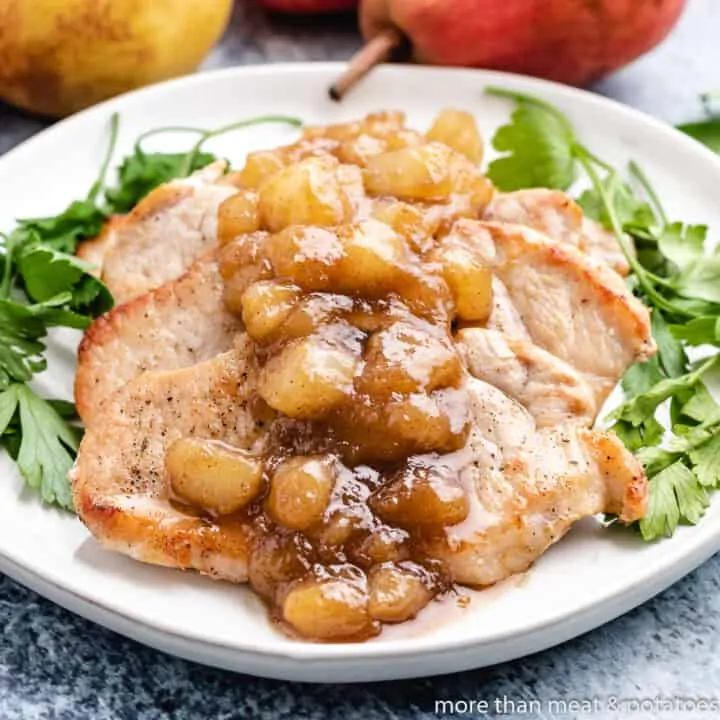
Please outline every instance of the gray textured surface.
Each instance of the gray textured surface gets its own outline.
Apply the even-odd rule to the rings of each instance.
[[[597,699],[602,710],[593,717],[717,717],[720,713],[637,712],[631,715],[612,712],[613,698],[720,697],[720,560],[717,556],[673,588],[611,624],[564,645],[529,658],[488,669],[451,676],[414,681],[327,688],[260,680],[208,669],[154,652],[76,617],[5,578],[0,579],[0,720],[40,718],[76,718],[146,720],[153,718],[268,718],[309,719],[432,718],[437,699],[463,699],[493,701],[540,701],[542,712],[513,713],[509,704],[488,716],[519,717],[589,717],[584,713],[554,714],[549,702],[558,698]],[[691,120],[699,114],[698,92],[720,87],[720,1],[690,0],[688,11],[673,36],[661,48],[600,84],[596,90],[670,121]],[[206,66],[269,61],[343,59],[359,43],[350,20],[300,26],[267,21],[258,11],[239,6],[230,32]],[[44,123],[0,105],[0,154],[43,127]],[[485,716],[471,712],[464,717]]]

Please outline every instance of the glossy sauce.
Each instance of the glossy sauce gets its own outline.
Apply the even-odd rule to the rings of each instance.
[[[468,158],[478,161],[478,138],[466,127],[467,156],[441,143],[443,127],[429,139],[404,128],[402,116],[390,112],[343,126],[306,130],[305,138],[292,147],[252,155],[236,180],[244,188],[220,209],[221,266],[228,308],[242,316],[257,364],[255,413],[266,425],[260,449],[239,449],[188,439],[169,449],[167,463],[176,499],[210,514],[253,525],[249,580],[287,632],[306,638],[328,641],[362,640],[378,633],[383,623],[406,622],[450,585],[442,563],[420,551],[425,541],[467,521],[470,504],[453,459],[466,442],[472,418],[465,371],[451,338],[456,320],[482,322],[491,304],[490,276],[455,248],[440,248],[437,241],[456,217],[478,217],[493,191]]]

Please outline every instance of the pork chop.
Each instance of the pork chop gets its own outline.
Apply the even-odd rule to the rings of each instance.
[[[103,544],[144,562],[188,569],[236,582],[245,581],[253,532],[236,519],[235,524],[182,514],[172,506],[164,461],[168,446],[179,437],[209,438],[258,452],[267,432],[248,411],[256,373],[249,344],[242,339],[235,350],[186,369],[144,373],[115,393],[103,406],[103,423],[88,428],[71,475],[76,508],[81,519]],[[465,447],[449,459],[458,469],[470,501],[471,513],[462,524],[448,528],[444,539],[426,542],[425,549],[445,561],[455,582],[484,586],[524,569],[580,518],[606,510],[629,522],[643,515],[646,499],[646,481],[640,466],[615,436],[569,425],[538,431],[529,412],[499,390],[479,380],[468,380],[475,426]]]
[[[114,244],[120,227],[125,222],[125,215],[112,215],[105,223],[99,235],[94,238],[82,241],[78,245],[76,252],[76,256],[92,265],[91,273],[97,277],[101,277],[104,258]]]
[[[203,363],[179,370],[144,373],[129,383],[103,405],[103,422],[88,427],[71,476],[77,512],[94,535],[107,546],[144,562],[187,569],[192,568],[212,576],[239,582],[246,580],[249,532],[241,526],[223,527],[219,524],[178,512],[169,502],[164,466],[165,451],[173,440],[188,435],[219,439],[241,447],[249,447],[259,438],[259,430],[246,408],[253,386],[254,369],[250,367],[249,352],[227,352]]]
[[[512,310],[503,307],[503,302],[496,297],[488,326],[496,330],[507,322],[508,315],[514,318],[515,336],[527,336],[537,345],[570,365],[586,377],[595,390],[597,402],[601,404],[630,364],[647,358],[655,352],[648,309],[630,293],[621,277],[606,265],[588,256],[569,244],[558,243],[526,226],[480,221],[458,220],[443,243],[458,243],[476,253],[481,263],[490,269],[506,291],[505,302],[511,303]],[[504,320],[500,323],[494,322],[494,316],[499,312]],[[524,334],[517,333],[518,321],[524,326]]]
[[[566,244],[562,246],[526,227],[462,220],[442,242],[459,242],[471,247],[493,270],[493,309],[486,327],[501,332],[508,340],[529,343],[554,355],[560,362],[583,375],[595,392],[595,404],[598,408],[632,361],[649,356],[654,350],[647,309],[631,295],[620,278],[608,268]],[[229,348],[240,322],[223,308],[222,285],[214,260],[201,261],[182,278],[118,308],[96,321],[87,332],[79,353],[75,398],[81,415],[87,421],[106,395],[143,370],[179,368],[208,358]],[[578,413],[587,414],[587,406]]]
[[[556,241],[570,244],[587,253],[591,256],[606,263],[622,276],[627,275],[630,268],[614,236],[594,220],[585,217],[581,208],[570,196],[558,190],[535,188],[506,193],[497,193],[486,209],[484,219],[491,221],[514,223],[530,227],[548,236]]]
[[[470,501],[470,513],[464,522],[445,529],[444,537],[428,541],[422,546],[429,555],[443,559],[455,582],[476,587],[487,586],[526,569],[551,545],[561,538],[578,519],[602,512],[617,514],[625,523],[643,517],[647,501],[647,481],[641,465],[625,448],[615,435],[582,428],[576,424],[562,425],[538,431],[532,418],[523,408],[494,387],[476,380],[473,384],[474,426],[464,453],[460,477]]]
[[[214,251],[198,261],[181,277],[110,311],[97,319],[86,331],[78,351],[78,363],[75,380],[75,399],[79,414],[86,425],[93,423],[103,400],[127,382],[144,371],[154,369],[171,370],[189,366],[213,357],[229,349],[237,332],[243,328],[240,319],[226,310],[222,299],[223,285]]]
[[[499,389],[526,408],[539,428],[561,425],[575,421],[588,426],[594,422],[598,409],[592,387],[572,366],[526,340],[514,340],[499,332],[480,328],[467,328],[459,331],[455,336],[456,346],[470,373],[475,377]]]
[[[219,182],[225,169],[225,162],[216,162],[188,177],[164,184],[147,195],[126,217],[116,230],[114,241],[104,256],[102,277],[118,304],[122,304],[179,276],[201,255],[217,244],[217,209],[224,199],[238,191],[234,186]]]

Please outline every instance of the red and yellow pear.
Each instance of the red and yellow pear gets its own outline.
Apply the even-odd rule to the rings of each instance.
[[[489,68],[539,76],[573,85],[584,85],[630,62],[656,45],[667,35],[680,16],[687,0],[363,0],[361,7],[361,28],[366,41],[389,28],[397,29],[411,41],[415,60],[427,64]]]

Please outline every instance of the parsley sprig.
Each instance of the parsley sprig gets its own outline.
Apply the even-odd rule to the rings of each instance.
[[[717,109],[720,93],[716,92],[701,94],[701,101],[705,112],[706,118],[697,122],[687,123],[679,125],[678,129],[694,138],[708,147],[717,153],[720,153],[720,114]]]
[[[108,205],[116,213],[125,213],[130,211],[138,201],[159,185],[175,178],[187,176],[216,160],[216,156],[203,150],[205,143],[214,138],[238,130],[257,125],[275,123],[297,126],[302,124],[300,120],[294,117],[279,115],[266,115],[243,120],[210,130],[192,126],[168,126],[150,129],[136,139],[132,154],[124,159],[119,168],[119,182],[117,186],[106,190],[105,194]],[[166,134],[198,135],[198,138],[186,153],[148,153],[143,146],[150,138]]]
[[[80,439],[71,414],[60,411],[56,401],[43,399],[26,384],[38,373],[46,369],[45,343],[49,328],[61,326],[83,329],[96,316],[112,307],[112,298],[104,284],[92,275],[88,266],[73,255],[78,242],[100,232],[107,215],[97,204],[117,138],[118,120],[114,115],[111,121],[110,142],[98,177],[85,198],[72,203],[58,216],[20,220],[11,234],[0,236],[2,255],[2,279],[0,283],[0,438],[16,462],[29,487],[38,491],[44,501],[72,510],[72,499],[67,477]]]
[[[679,523],[698,523],[709,503],[708,491],[720,486],[720,407],[710,393],[705,381],[720,364],[720,255],[706,248],[707,227],[670,221],[651,184],[637,164],[631,162],[624,176],[581,143],[569,119],[556,107],[537,97],[493,86],[485,92],[514,101],[516,105],[509,123],[498,129],[492,144],[502,155],[489,164],[488,176],[503,191],[542,186],[568,191],[583,174],[590,187],[577,198],[585,213],[612,231],[630,267],[630,287],[652,310],[652,329],[659,353],[648,361],[631,366],[621,381],[626,401],[609,416],[614,431],[642,462],[650,479],[650,500],[647,514],[638,524],[644,540],[672,535]],[[703,345],[705,358],[699,362],[690,360],[686,348]],[[656,418],[661,409],[669,411],[669,429]]]
[[[27,384],[47,366],[45,354],[48,331],[54,327],[86,328],[97,316],[112,308],[113,300],[106,286],[91,273],[92,267],[74,256],[79,242],[99,235],[106,221],[114,214],[129,212],[146,194],[158,186],[175,178],[184,177],[216,160],[216,156],[203,150],[204,144],[212,138],[242,128],[265,123],[302,124],[298,118],[275,115],[250,118],[215,129],[167,127],[152,129],[138,138],[131,154],[120,163],[116,185],[108,187],[107,180],[119,132],[119,118],[115,113],[110,120],[109,141],[97,178],[84,198],[73,202],[55,216],[17,220],[17,228],[7,234],[0,233],[0,441],[12,456],[28,486],[39,493],[44,502],[73,510],[72,496],[67,477],[78,447],[81,433],[72,403],[42,398]],[[142,144],[151,136],[181,131],[199,136],[185,153],[146,152]]]

